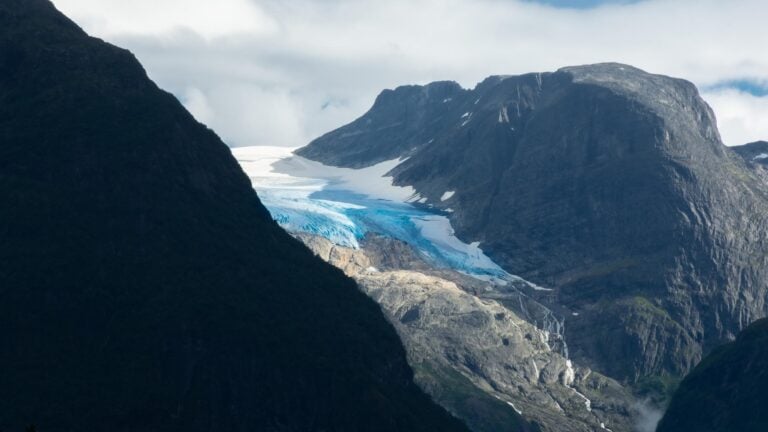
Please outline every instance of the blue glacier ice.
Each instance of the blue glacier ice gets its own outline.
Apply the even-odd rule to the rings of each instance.
[[[359,170],[329,167],[292,155],[286,149],[253,148],[235,149],[234,153],[253,182],[254,188],[274,219],[289,232],[314,234],[322,236],[341,246],[359,248],[361,240],[370,232],[407,242],[428,262],[437,268],[452,269],[480,279],[503,283],[522,280],[506,272],[483,253],[478,243],[466,244],[456,237],[446,215],[419,204],[412,204],[407,198],[413,191],[391,185],[391,180],[384,174],[399,161]]]

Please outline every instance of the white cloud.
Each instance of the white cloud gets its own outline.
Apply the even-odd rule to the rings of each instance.
[[[704,93],[704,97],[718,114],[718,126],[724,141],[728,145],[738,145],[760,140],[768,140],[768,97],[758,97],[732,89],[725,89],[716,91]]]
[[[181,100],[189,112],[193,114],[198,121],[207,124],[211,124],[215,119],[215,113],[211,107],[207,97],[201,90],[191,87],[184,92]]]
[[[256,33],[265,34],[277,31],[276,23],[254,3],[248,0],[218,0],[214,1],[180,0],[58,0],[54,2],[63,12],[75,19],[89,31],[105,37],[111,37],[125,34],[156,35],[160,36],[175,31],[192,31],[206,38],[211,38],[239,33]]]
[[[653,72],[686,78],[701,86],[744,77],[768,78],[768,58],[762,55],[768,43],[768,33],[763,30],[768,14],[763,0],[651,0],[629,5],[611,5],[589,10],[558,9],[527,2],[509,0],[219,0],[215,2],[196,0],[53,0],[60,8],[91,32],[134,51],[157,83],[178,95],[195,115],[222,135],[230,145],[299,145],[362,114],[381,89],[448,78],[470,87],[488,75],[554,70],[562,66],[617,60]],[[706,94],[719,116],[724,140],[731,144],[765,135],[761,122],[766,99],[740,95],[727,98],[719,92]],[[190,88],[200,93],[191,97]]]

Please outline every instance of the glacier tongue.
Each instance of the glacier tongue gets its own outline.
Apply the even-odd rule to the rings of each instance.
[[[412,187],[401,187],[392,185],[388,172],[403,160],[396,159],[361,169],[340,168],[328,166],[293,155],[290,148],[258,146],[233,149],[233,153],[249,176],[262,201],[277,222],[289,231],[320,235],[341,246],[359,248],[359,242],[367,233],[372,232],[398,239],[412,245],[436,266],[454,269],[476,278],[502,285],[509,281],[522,281],[505,271],[484,254],[477,243],[467,244],[456,238],[448,217],[424,206],[417,206],[410,202],[417,194]]]

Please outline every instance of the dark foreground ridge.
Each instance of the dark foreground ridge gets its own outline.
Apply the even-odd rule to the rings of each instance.
[[[565,68],[549,73],[489,77],[470,91],[452,82],[438,82],[422,86],[406,86],[382,92],[366,115],[313,141],[297,154],[328,164],[356,168],[407,156],[391,173],[397,185],[413,185],[421,202],[448,211],[458,236],[467,242],[481,242],[481,248],[509,272],[555,290],[551,302],[565,318],[566,339],[574,360],[622,381],[657,387],[686,374],[712,348],[735,337],[746,325],[768,314],[768,192],[759,169],[722,145],[712,110],[704,103],[693,83],[650,73],[625,65],[610,63]]]
[[[428,399],[415,385],[399,340],[377,306],[339,271],[324,263],[275,225],[251,188],[249,181],[219,137],[192,118],[173,97],[155,87],[131,53],[89,37],[45,0],[1,0],[0,11],[0,331],[0,429],[17,431],[34,422],[41,431],[441,431],[463,431],[465,427]]]
[[[717,348],[700,363],[683,381],[674,396],[667,412],[659,425],[657,432],[676,432],[680,431],[703,432],[763,432],[768,430],[768,374],[768,318],[754,323],[741,333],[736,341]]]

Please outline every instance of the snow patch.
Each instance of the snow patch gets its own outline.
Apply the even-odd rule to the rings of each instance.
[[[504,106],[499,110],[498,123],[509,123],[509,120],[510,122],[508,115],[507,108],[508,107]]]
[[[575,388],[571,387],[574,393],[584,401],[586,408],[587,411],[590,412],[592,411],[591,404],[591,400],[590,400],[584,395],[577,390]]]
[[[768,158],[768,153],[762,153],[754,157],[753,158],[752,160],[760,160]]]
[[[566,360],[566,369],[563,373],[562,377],[561,382],[564,386],[571,386],[575,380],[575,371],[572,364],[572,360]]]
[[[515,412],[519,415],[521,415],[523,414],[522,411],[515,407],[515,405],[511,402],[507,401],[507,404],[511,407],[512,407]]]
[[[445,201],[453,197],[455,193],[455,191],[446,191],[441,197],[441,201]]]
[[[451,101],[453,99],[451,98],[446,98],[441,102],[446,103],[447,103]]]
[[[469,123],[472,117],[473,113],[469,112],[465,112],[461,117],[461,119],[465,119],[460,126],[460,127],[464,127],[465,125]]]

